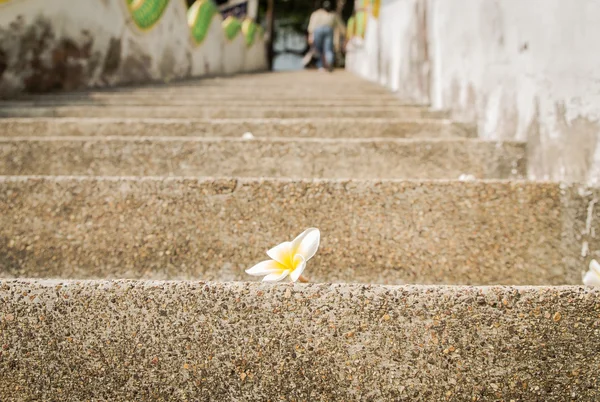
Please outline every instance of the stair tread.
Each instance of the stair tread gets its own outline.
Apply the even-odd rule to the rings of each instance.
[[[235,179],[140,177],[0,177],[0,239],[0,253],[5,275],[14,276],[93,278],[112,277],[167,279],[239,280],[247,277],[242,270],[266,258],[265,250],[296,235],[309,226],[322,230],[322,247],[310,269],[316,282],[410,283],[555,285],[581,283],[582,260],[581,251],[584,240],[592,250],[600,246],[594,237],[580,238],[587,225],[589,203],[600,196],[595,188],[583,193],[579,186],[521,181],[458,181]],[[592,219],[590,230],[600,232],[599,219]]]
[[[440,385],[440,377],[456,396],[471,395],[476,384],[486,384],[477,391],[478,397],[497,400],[498,392],[522,400],[538,400],[541,386],[545,400],[567,400],[576,392],[579,399],[594,400],[597,396],[596,380],[600,354],[590,352],[598,348],[594,325],[587,324],[596,321],[599,290],[579,287],[488,287],[394,287],[320,284],[267,286],[262,284],[182,282],[90,282],[54,281],[34,282],[21,280],[0,282],[0,317],[3,321],[3,360],[34,362],[36,369],[44,371],[44,381],[32,382],[32,364],[14,364],[4,380],[9,396],[18,385],[20,398],[36,399],[42,391],[45,399],[62,400],[66,390],[72,399],[139,400],[151,388],[153,399],[181,399],[231,400],[236,399],[266,400],[278,394],[294,399],[331,399],[336,400],[379,399],[446,400],[448,388]],[[571,384],[567,386],[550,386],[546,384]]]
[[[261,119],[199,119],[176,118],[0,118],[0,136],[21,136],[34,135],[38,136],[77,135],[88,136],[97,135],[101,136],[106,135],[206,136],[241,137],[243,133],[250,132],[257,137],[301,137],[346,138],[380,137],[399,138],[416,137],[420,138],[433,137],[474,137],[476,133],[473,126],[442,119],[348,118],[325,118],[283,119],[279,118]]]
[[[177,137],[133,137],[129,136],[93,137],[74,136],[70,137],[0,137],[0,174],[7,175],[127,175],[150,176],[164,175],[187,176],[221,176],[323,178],[349,177],[364,178],[457,178],[463,174],[469,174],[479,178],[518,178],[524,176],[526,151],[524,143],[490,141],[470,139],[373,139],[271,138],[248,140],[237,138]]]

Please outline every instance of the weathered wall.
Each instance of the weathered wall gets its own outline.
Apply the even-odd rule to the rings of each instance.
[[[184,0],[143,0],[139,2],[124,0],[54,0],[51,8],[45,0],[0,0],[0,96],[7,97],[23,91],[38,92],[53,90],[69,90],[93,86],[102,86],[213,74],[230,73],[266,69],[266,62],[262,33],[256,31],[253,41],[247,42],[245,32],[239,31],[232,40],[227,40],[220,15],[212,15],[202,20],[206,27],[199,30],[203,33],[201,41],[194,34],[194,19],[188,18],[188,10]],[[138,11],[165,10],[146,14],[146,18],[135,17],[130,8],[142,4]]]
[[[600,109],[600,54],[594,51],[600,32],[600,8],[594,0],[580,0],[575,5],[561,0],[529,0],[526,7],[521,0],[475,0],[469,8],[462,7],[461,0],[435,1],[434,44],[438,66],[435,73],[438,86],[434,104],[440,107],[451,107],[457,118],[478,121],[480,136],[488,138],[514,138],[528,141],[530,148],[530,176],[534,178],[575,180],[596,183],[600,180],[600,158],[598,144]]]
[[[600,32],[600,8],[594,0],[580,0],[575,5],[561,0],[530,0],[525,3],[519,0],[472,0],[466,8],[463,0],[382,0],[378,31],[374,32],[367,28],[365,42],[367,46],[373,41],[368,35],[380,35],[381,53],[378,57],[365,51],[364,55],[380,65],[380,71],[362,75],[381,82],[398,91],[399,96],[415,99],[411,88],[421,88],[429,93],[433,107],[451,109],[458,120],[478,122],[479,136],[492,139],[514,139],[527,141],[529,146],[529,178],[536,179],[567,180],[598,184],[600,177],[600,144],[598,140],[600,127],[600,54],[594,51]],[[421,76],[405,73],[426,66],[424,59],[430,59],[431,69],[423,69]],[[416,80],[427,75],[430,70],[429,88]],[[390,65],[385,56],[391,53],[400,60]],[[391,74],[400,77],[401,85],[385,78]],[[385,33],[392,30],[407,33],[402,37]],[[426,11],[426,18],[417,12],[417,8]],[[428,40],[422,41],[424,29]]]
[[[366,22],[364,37],[359,32],[349,41],[347,64],[349,69],[368,79],[375,81],[390,88],[405,100],[421,103],[429,103],[429,81],[430,67],[427,34],[427,2],[420,0],[381,0],[379,12],[376,7],[377,1],[366,1],[364,14]]]

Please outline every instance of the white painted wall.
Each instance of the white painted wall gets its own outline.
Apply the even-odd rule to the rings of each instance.
[[[192,59],[193,67],[192,76],[215,75],[224,74],[224,51],[226,44],[226,38],[223,32],[222,23],[223,19],[219,13],[213,17],[207,36],[201,44],[196,44],[192,42]]]
[[[418,103],[429,103],[429,74],[430,66],[427,60],[427,24],[423,24],[427,14],[427,2],[420,0],[382,0],[379,20],[369,15],[364,39],[352,38],[348,51],[347,65],[349,69],[366,78],[386,86],[398,94],[400,98]]]
[[[171,0],[159,22],[149,30],[143,32],[133,23],[125,0],[53,0],[50,8],[46,0],[10,0],[0,3],[0,54],[8,63],[0,77],[0,97],[7,97],[31,87],[40,86],[37,82],[62,82],[62,88],[70,89],[93,86],[103,86],[145,81],[260,70],[267,69],[263,38],[257,38],[253,46],[261,50],[248,49],[241,34],[231,44],[226,41],[219,16],[214,18],[208,36],[199,47],[193,43],[187,23],[187,7],[184,0]],[[64,42],[69,41],[66,72],[57,67],[57,59],[64,53]],[[114,62],[116,48],[117,64],[110,62],[111,49]],[[43,47],[36,45],[44,37]],[[33,63],[32,59],[39,59],[41,63]]]
[[[223,55],[224,74],[232,74],[236,72],[244,71],[244,66],[246,49],[245,38],[241,33],[231,40],[225,39],[225,43]]]
[[[600,184],[600,55],[598,41],[600,37],[600,2],[593,0],[383,0],[378,33],[367,32],[366,46],[381,48],[379,59],[367,50],[360,55],[371,60],[352,63],[349,68],[398,92],[399,97],[418,100],[425,88],[434,108],[451,109],[458,120],[477,123],[480,137],[494,139],[514,139],[527,141],[529,150],[529,176],[533,179],[569,180]],[[365,71],[364,65],[378,61],[382,67],[379,72]],[[418,17],[417,7],[426,11],[425,19]],[[423,28],[428,41],[414,40],[422,37]],[[427,79],[430,85],[422,85],[417,79]],[[378,40],[368,35],[381,35]]]
[[[600,109],[600,56],[598,40],[600,36],[600,3],[592,0],[565,1],[561,0],[470,0],[469,8],[460,0],[434,1],[436,21],[433,34],[437,67],[434,79],[437,83],[434,106],[452,109],[458,119],[478,122],[480,136],[488,138],[528,140],[530,151],[530,176],[534,178],[584,181],[597,184],[600,179],[600,159],[593,154],[599,153]]]
[[[244,69],[245,72],[254,72],[258,71],[265,70],[264,63],[267,58],[266,45],[263,40],[257,41],[259,40],[255,39],[256,42],[251,46],[246,48],[245,52]]]

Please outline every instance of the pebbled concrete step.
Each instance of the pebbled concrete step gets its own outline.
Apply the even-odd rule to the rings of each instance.
[[[336,92],[340,94],[393,96],[393,93],[386,89],[371,83],[366,83],[355,80],[341,80],[336,82],[327,80],[301,79],[296,78],[292,79],[265,81],[258,81],[253,79],[236,81],[227,79],[219,81],[203,80],[194,80],[164,83],[158,83],[142,86],[111,88],[107,91],[114,92],[129,92],[134,93],[138,91],[170,91],[180,89],[187,91],[226,93],[292,93],[296,92],[300,94],[311,93],[329,93]]]
[[[252,100],[254,96],[260,97],[292,99],[296,98],[325,99],[342,99],[346,98],[363,99],[381,99],[398,100],[393,94],[385,90],[376,89],[376,90],[356,88],[351,83],[338,86],[332,86],[322,85],[317,87],[301,83],[297,85],[281,85],[273,87],[258,86],[250,87],[239,86],[233,87],[184,85],[177,86],[171,85],[159,87],[113,88],[107,90],[93,91],[93,93],[108,93],[113,94],[158,96],[169,95],[182,97],[186,96],[207,98],[220,97],[239,99]],[[32,99],[32,97],[23,97],[18,99]],[[88,90],[80,93],[89,93]],[[37,99],[39,95],[33,95]]]
[[[355,80],[344,80],[334,81],[324,80],[304,79],[299,79],[290,79],[266,81],[259,81],[251,79],[238,81],[225,79],[220,81],[201,80],[196,80],[162,83],[134,87],[133,90],[142,89],[159,90],[173,88],[182,88],[204,90],[215,90],[235,92],[238,91],[247,91],[268,92],[273,90],[290,92],[297,89],[301,92],[324,92],[327,90],[336,90],[342,93],[373,94],[389,95],[392,93],[387,89],[370,83],[366,83]]]
[[[47,102],[73,100],[102,101],[112,99],[146,100],[150,96],[158,99],[179,102],[191,101],[208,102],[213,100],[218,102],[249,103],[255,105],[259,102],[277,102],[281,101],[290,103],[297,100],[303,102],[309,101],[322,102],[343,102],[363,104],[392,103],[404,106],[419,106],[410,102],[406,102],[390,93],[382,94],[344,93],[337,91],[328,91],[321,93],[306,91],[300,93],[289,91],[274,94],[268,91],[247,91],[237,92],[233,90],[208,90],[182,87],[178,88],[166,87],[161,89],[151,88],[135,88],[125,91],[115,88],[90,91],[79,91],[59,93],[39,94],[24,94],[13,100],[20,102],[34,102],[38,101]]]
[[[476,130],[474,126],[438,119],[391,119],[355,118],[281,119],[160,119],[151,118],[131,119],[96,118],[8,118],[0,120],[0,136],[7,137],[42,136],[175,136],[229,137],[240,138],[245,132],[250,132],[257,137],[307,137],[330,138],[367,138],[371,137],[390,138],[431,138],[476,137]]]
[[[140,106],[61,106],[59,107],[6,107],[0,108],[0,117],[107,117],[146,118],[150,116],[157,118],[310,118],[333,118],[346,117],[357,118],[361,117],[370,118],[448,118],[448,112],[430,110],[424,107],[390,107],[386,108],[376,107],[307,107],[303,108],[295,107],[245,107],[247,108],[226,106],[220,107],[162,106],[158,107]]]
[[[239,99],[242,97],[250,99],[252,95],[263,96],[284,96],[291,98],[296,94],[301,97],[310,96],[316,99],[322,96],[326,98],[331,97],[341,98],[345,96],[364,98],[372,98],[399,99],[392,93],[385,89],[378,87],[358,85],[354,82],[342,82],[335,84],[325,82],[309,83],[301,80],[297,82],[279,83],[272,85],[264,83],[237,83],[226,85],[219,83],[211,83],[200,81],[183,82],[132,87],[119,87],[79,91],[72,94],[118,94],[127,95],[154,94],[189,95],[202,97],[207,95],[222,96],[232,96]],[[66,95],[70,93],[56,93],[54,94],[44,94],[22,95],[18,99],[36,99],[40,97],[60,95]]]
[[[0,277],[121,278],[230,280],[250,279],[242,270],[266,258],[265,250],[313,226],[322,230],[322,247],[307,271],[314,282],[359,282],[389,284],[415,283],[432,284],[476,284],[551,285],[578,284],[590,258],[599,254],[600,242],[592,233],[600,233],[598,210],[593,205],[600,196],[600,190],[550,183],[496,181],[476,182],[435,181],[273,180],[235,179],[56,177],[1,177],[0,182]]]
[[[597,371],[600,356],[597,352],[600,290],[580,287],[390,287],[359,285],[294,285],[222,284],[195,282],[111,282],[3,281],[0,287],[0,338],[3,344],[0,362],[0,400],[13,400],[16,389],[21,400],[64,400],[66,394],[71,400],[275,400],[284,394],[289,400],[498,400],[551,401],[574,400],[591,401],[600,399]]]
[[[336,70],[334,74],[321,74],[308,70],[304,71],[294,71],[240,74],[230,76],[194,78],[183,80],[175,81],[167,85],[179,85],[186,86],[190,83],[194,83],[200,85],[213,85],[237,87],[242,86],[287,86],[301,83],[313,87],[318,87],[322,84],[331,86],[351,83],[359,87],[370,88],[374,90],[388,91],[384,87],[356,76],[343,70]]]
[[[237,138],[167,137],[125,137],[28,137],[0,138],[0,174],[7,175],[189,176],[235,177],[345,178],[421,178],[426,179],[455,178],[467,173],[479,178],[521,178],[526,174],[525,147],[523,143],[457,139],[418,140],[406,139],[257,139],[249,141]]]
[[[377,97],[372,99],[347,99],[343,98],[323,99],[319,97],[292,98],[254,97],[255,96],[228,98],[224,99],[206,95],[178,94],[169,95],[159,94],[141,94],[137,95],[131,94],[96,94],[92,95],[76,94],[49,96],[40,97],[25,101],[2,102],[1,107],[36,107],[43,106],[47,107],[64,106],[167,106],[199,106],[240,107],[244,108],[255,107],[268,107],[272,108],[287,107],[298,107],[302,108],[319,107],[385,107],[383,108],[414,106],[409,104],[403,103],[398,99]]]

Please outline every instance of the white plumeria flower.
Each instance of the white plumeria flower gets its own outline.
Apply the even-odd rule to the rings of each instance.
[[[319,246],[320,238],[320,231],[315,228],[309,228],[292,241],[285,242],[267,251],[267,255],[273,260],[264,261],[246,270],[246,273],[253,276],[264,276],[263,282],[278,282],[284,279],[289,275],[290,279],[295,283],[300,278],[306,266],[307,261],[315,255]]]
[[[600,264],[596,260],[592,260],[589,265],[589,271],[584,275],[583,280],[584,285],[589,286],[600,286]]]

